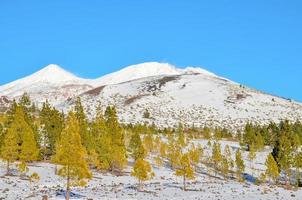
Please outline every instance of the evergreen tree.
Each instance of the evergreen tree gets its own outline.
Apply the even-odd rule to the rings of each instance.
[[[203,149],[200,145],[197,149],[193,143],[192,146],[190,150],[188,152],[191,162],[192,160],[192,165],[196,168],[197,166],[200,161],[200,159],[203,154]]]
[[[111,157],[109,161],[110,168],[112,171],[116,171],[120,173],[123,170],[127,163],[126,150],[126,149],[124,141],[124,133],[118,121],[116,110],[114,106],[108,106],[106,109],[105,113],[106,125],[107,129],[110,139],[111,146],[110,149],[110,155]]]
[[[186,183],[187,179],[195,179],[194,170],[191,164],[190,157],[188,153],[185,154],[182,154],[180,157],[180,161],[177,167],[175,172],[176,176],[182,176],[183,178],[183,190],[186,191]]]
[[[214,167],[215,171],[215,175],[216,177],[217,173],[221,168],[222,156],[221,152],[221,148],[220,144],[215,142],[212,149],[212,160]]]
[[[296,184],[298,187],[302,187],[301,174],[300,169],[301,171],[302,165],[302,152],[300,152],[296,154],[294,161],[294,166],[296,169]]]
[[[143,182],[152,179],[154,177],[154,173],[153,172],[150,163],[141,158],[137,159],[133,167],[133,169],[131,173],[131,175],[137,178],[139,182],[138,189],[140,191],[142,190]]]
[[[250,146],[250,150],[248,156],[249,161],[250,163],[250,167],[253,173],[254,170],[253,167],[253,161],[255,160],[256,156],[255,148],[253,142]]]
[[[97,109],[97,112],[96,119],[92,122],[91,127],[91,135],[94,139],[91,144],[92,144],[92,147],[89,154],[91,158],[91,156],[95,153],[92,152],[95,152],[97,156],[97,162],[93,162],[95,163],[94,165],[101,170],[107,170],[110,168],[111,152],[111,135],[108,133],[106,123],[101,107],[101,105],[99,105]]]
[[[91,143],[93,139],[89,133],[89,129],[88,128],[89,126],[87,118],[82,105],[81,99],[78,97],[76,102],[75,105],[75,109],[74,107],[76,117],[78,121],[80,129],[80,134],[82,139],[82,143],[87,150],[89,151],[91,148]]]
[[[291,143],[288,137],[284,134],[282,134],[278,140],[277,145],[278,147],[277,156],[276,160],[279,166],[279,169],[284,171],[285,175],[285,180],[287,186],[289,182],[288,179],[288,178],[290,175],[290,170],[292,162],[292,148]]]
[[[177,131],[177,140],[178,144],[182,147],[185,147],[186,145],[186,138],[184,132],[184,128],[182,123],[179,123],[179,125]]]
[[[269,154],[266,160],[265,164],[267,168],[265,173],[267,177],[268,177],[276,183],[278,179],[279,175],[279,171],[278,166],[272,155],[273,154]]]
[[[54,154],[55,146],[56,143],[59,138],[61,132],[62,132],[64,124],[64,116],[58,110],[53,107],[51,107],[47,100],[45,103],[44,101],[39,117],[40,115],[41,131],[41,152],[44,160],[45,160]]]
[[[221,171],[225,179],[229,176],[228,175],[230,168],[230,164],[227,158],[228,157],[222,156],[221,167]]]
[[[222,164],[222,171],[225,176],[226,178],[228,174],[234,167],[234,162],[232,158],[232,155],[229,145],[226,145],[224,150],[224,154]]]
[[[162,141],[159,143],[159,151],[160,155],[162,158],[166,158],[167,154],[167,148],[168,148],[166,143]]]
[[[237,177],[239,181],[243,181],[242,177],[242,173],[244,172],[245,167],[244,162],[242,158],[241,151],[238,149],[236,152],[235,160],[236,166],[236,171]]]
[[[232,158],[232,153],[230,148],[229,145],[227,145],[225,146],[224,155],[228,161],[230,169],[231,171],[234,167],[234,162]]]
[[[149,131],[148,131],[143,140],[144,146],[147,152],[149,153],[154,151],[154,145],[155,147],[153,140],[153,136],[151,132]]]
[[[182,153],[181,151],[181,147],[175,142],[177,141],[173,141],[175,140],[171,138],[168,145],[167,152],[167,157],[169,161],[171,168],[174,169],[179,165],[181,153]]]
[[[35,142],[36,140],[37,145],[39,144],[40,136],[39,134],[37,121],[35,115],[36,117],[36,109],[34,103],[32,103],[28,94],[26,93],[24,93],[20,99],[18,104],[17,105],[17,109],[21,109],[22,111],[22,116],[26,122],[31,128],[34,134]]]
[[[210,140],[211,138],[211,132],[210,127],[209,129],[206,125],[203,129],[203,135],[204,139]]]
[[[80,131],[80,126],[75,114],[71,111],[68,115],[65,127],[56,145],[56,153],[53,158],[53,162],[62,166],[59,170],[58,173],[60,176],[65,177],[67,181],[66,200],[69,200],[70,196],[70,186],[82,186],[86,184],[86,180],[91,178],[91,174],[89,170],[88,165],[86,161],[87,155],[86,151],[82,144],[81,140]]]
[[[147,153],[142,143],[140,136],[138,132],[135,132],[132,136],[130,142],[130,146],[129,144],[131,154],[135,161],[136,160],[140,158],[144,159],[146,157],[146,153]]]
[[[11,174],[10,173],[10,164],[14,162],[18,159],[18,153],[19,149],[18,140],[18,136],[15,130],[13,125],[12,127],[10,127],[4,137],[4,141],[2,146],[1,149],[1,158],[6,161],[7,165],[7,175]]]
[[[28,171],[27,166],[27,162],[31,162],[37,160],[39,155],[39,149],[38,149],[36,141],[34,137],[34,134],[31,128],[28,124],[25,123],[23,128],[22,143],[20,148],[20,152],[19,156],[21,163],[19,167],[20,171],[23,172],[23,173]]]

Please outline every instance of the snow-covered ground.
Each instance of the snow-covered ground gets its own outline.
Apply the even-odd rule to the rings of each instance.
[[[221,177],[214,177],[212,172],[208,172],[203,166],[196,174],[196,179],[187,183],[188,191],[184,192],[182,189],[182,178],[175,176],[173,171],[167,167],[157,168],[153,166],[155,176],[152,180],[145,182],[144,191],[139,193],[136,189],[137,180],[130,176],[131,165],[125,171],[124,176],[114,176],[111,174],[102,174],[94,171],[94,177],[85,188],[72,188],[73,193],[83,196],[77,199],[92,199],[96,200],[109,199],[152,199],[169,200],[173,199],[178,200],[184,199],[189,200],[189,199],[232,200],[232,199],[239,200],[273,200],[277,199],[290,200],[302,200],[302,190],[295,191],[291,190],[286,190],[280,187],[265,185],[258,186],[251,182],[240,183],[235,180],[225,180]],[[28,180],[21,180],[19,176],[2,176],[0,179],[0,199],[16,200],[19,199],[42,199],[43,195],[47,194],[51,200],[58,199],[64,199],[64,196],[57,196],[55,192],[64,188],[65,181],[61,178],[55,175],[55,166],[48,163],[34,163],[30,165],[30,173],[37,172],[41,178],[39,182],[31,186]],[[269,148],[257,154],[254,167],[260,171],[265,170],[264,162],[267,154],[269,153]],[[221,141],[222,150],[227,143],[233,150],[240,147],[236,142]],[[246,158],[248,153],[244,153],[244,158],[247,169],[245,172],[250,174],[249,163]],[[197,140],[193,143],[206,145],[207,141],[205,140]],[[5,174],[5,164],[1,162],[1,166],[0,174]],[[206,149],[205,155],[209,152]]]

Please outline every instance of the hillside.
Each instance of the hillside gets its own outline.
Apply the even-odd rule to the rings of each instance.
[[[234,128],[239,128],[248,121],[260,123],[267,123],[271,121],[277,122],[281,119],[288,119],[295,121],[302,118],[302,105],[296,102],[267,94],[241,85],[202,69],[190,67],[183,69],[179,69],[172,65],[163,63],[150,62],[127,67],[117,72],[95,79],[83,79],[75,76],[56,65],[50,65],[36,73],[32,75],[5,85],[0,87],[1,102],[2,107],[7,107],[7,102],[15,98],[19,98],[24,92],[28,93],[33,101],[40,105],[47,99],[52,104],[61,110],[69,110],[73,105],[77,97],[81,97],[89,115],[94,116],[94,109],[100,101],[104,107],[108,105],[116,105],[119,113],[120,121],[127,123],[132,123],[144,121],[156,124],[163,127],[176,125],[180,122],[190,125],[199,126],[209,125],[210,126],[224,126]],[[143,114],[145,110],[149,111],[152,116],[148,119],[144,119]]]

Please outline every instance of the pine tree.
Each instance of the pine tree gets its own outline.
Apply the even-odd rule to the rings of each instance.
[[[64,117],[62,113],[61,113],[53,107],[51,107],[47,100],[46,102],[43,103],[42,109],[39,116],[40,116],[41,130],[41,151],[44,161],[54,154],[55,147],[55,144],[59,138],[61,132],[62,132],[64,124]]]
[[[234,167],[234,162],[232,158],[232,153],[230,148],[229,145],[226,145],[225,147],[224,154],[225,156],[228,161],[230,170],[232,171]]]
[[[34,138],[35,138],[37,144],[39,145],[38,142],[40,141],[40,137],[38,129],[37,121],[35,116],[36,109],[34,103],[32,103],[28,94],[26,93],[24,93],[20,99],[18,104],[17,105],[17,110],[22,110],[22,116],[26,122],[31,128],[34,134]]]
[[[159,151],[160,155],[162,158],[166,158],[167,154],[167,151],[168,147],[166,143],[162,141],[161,141],[159,145]]]
[[[91,127],[91,136],[95,139],[93,140],[92,141],[92,147],[90,151],[89,155],[91,158],[94,153],[92,152],[95,152],[97,156],[97,160],[94,161],[96,167],[101,170],[107,170],[110,168],[111,152],[111,135],[107,130],[106,122],[100,104],[97,109],[97,112],[96,119],[92,122]]]
[[[222,156],[221,167],[221,171],[224,176],[225,180],[228,176],[229,171],[230,167],[230,164],[228,160],[225,156]]]
[[[180,161],[177,167],[176,168],[175,175],[178,176],[182,176],[183,178],[183,190],[186,191],[186,183],[187,179],[195,179],[194,170],[191,164],[190,157],[188,153],[187,153],[180,155]]]
[[[140,136],[138,132],[135,132],[132,136],[130,141],[130,145],[129,146],[131,154],[135,161],[136,160],[140,158],[144,159],[145,158],[147,153],[142,143]]]
[[[237,177],[239,181],[243,181],[242,177],[242,173],[244,172],[245,167],[244,162],[242,158],[241,151],[238,149],[236,152],[235,160],[236,166],[236,171]]]
[[[139,182],[138,186],[138,190],[140,191],[142,190],[143,182],[152,179],[154,176],[154,174],[151,167],[150,163],[144,160],[144,159],[138,158],[140,159],[137,159],[133,167],[133,169],[131,173],[131,175],[137,178]]]
[[[300,152],[296,154],[294,161],[294,166],[296,169],[296,184],[298,187],[302,187],[301,173],[300,171],[302,167],[302,152]]]
[[[155,146],[153,141],[153,137],[151,133],[148,131],[148,132],[145,136],[143,140],[143,143],[145,148],[148,153],[149,153],[154,151],[154,146]]]
[[[172,169],[174,169],[179,165],[181,153],[182,153],[181,151],[181,147],[176,143],[177,142],[173,140],[175,139],[170,139],[167,150],[167,157],[171,166]]]
[[[250,167],[253,173],[254,170],[253,167],[253,161],[255,160],[256,156],[255,148],[253,142],[250,146],[250,150],[248,156],[249,161],[250,163]]]
[[[59,140],[56,145],[56,153],[53,158],[53,162],[57,164],[62,166],[58,172],[59,175],[66,178],[67,182],[66,196],[66,200],[69,200],[70,196],[70,186],[82,186],[86,184],[86,180],[91,178],[91,174],[89,170],[88,165],[86,161],[87,155],[86,151],[81,141],[80,130],[80,126],[78,121],[74,113],[70,112],[68,115],[64,130],[61,135]]]
[[[184,132],[184,128],[182,123],[179,123],[179,125],[177,131],[177,139],[178,145],[182,146],[180,147],[185,147],[187,142],[186,139]]]
[[[113,171],[117,171],[119,174],[124,169],[127,163],[126,149],[125,145],[124,136],[124,132],[120,125],[118,121],[116,109],[114,106],[108,106],[106,109],[105,113],[106,125],[108,133],[110,140],[110,144],[111,146],[109,150],[110,150],[110,156],[109,163],[110,169]]]
[[[266,160],[265,164],[267,168],[265,173],[267,177],[268,177],[276,183],[278,179],[279,175],[279,171],[278,166],[272,155],[273,154],[269,154]]]
[[[27,166],[27,162],[31,162],[37,160],[39,155],[39,149],[38,149],[36,141],[34,137],[34,134],[30,126],[25,123],[25,127],[23,127],[22,143],[20,148],[20,152],[19,156],[21,163],[19,166],[20,171],[23,173],[27,172],[28,171]]]
[[[221,152],[221,148],[220,144],[215,142],[212,149],[212,160],[215,170],[215,175],[216,177],[217,173],[221,168],[222,156]]]
[[[196,169],[197,166],[200,161],[200,159],[203,153],[203,150],[201,146],[200,145],[197,149],[194,144],[193,144],[191,148],[188,152],[190,159],[191,160],[194,167]]]
[[[284,171],[285,173],[285,180],[287,186],[289,182],[288,179],[288,178],[290,175],[290,170],[292,162],[292,148],[291,143],[288,137],[287,138],[285,134],[282,134],[281,137],[278,138],[278,147],[279,149],[277,155],[277,162],[279,165],[279,169]]]
[[[88,121],[82,105],[81,99],[79,98],[77,98],[77,99],[74,110],[75,110],[75,114],[79,124],[80,130],[80,134],[82,139],[82,143],[84,146],[88,151],[91,149],[91,143],[93,139],[90,134],[88,128]]]
[[[226,178],[228,174],[234,167],[234,162],[232,158],[232,155],[229,145],[226,145],[224,150],[224,154],[222,164],[222,171],[225,176]]]
[[[18,153],[19,149],[18,140],[18,134],[17,136],[15,129],[14,131],[14,127],[10,127],[4,137],[4,141],[2,146],[1,149],[1,158],[7,162],[7,175],[10,175],[10,164],[14,162],[18,159]]]

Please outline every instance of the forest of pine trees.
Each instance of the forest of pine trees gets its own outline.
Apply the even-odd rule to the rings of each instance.
[[[268,156],[265,164],[268,170],[262,175],[263,182],[267,181],[271,184],[279,184],[280,173],[284,174],[286,186],[291,184],[301,186],[302,151],[301,153],[302,126],[300,122],[291,123],[286,120],[278,124],[272,123],[263,126],[248,123],[243,130],[238,130],[234,135],[232,130],[216,127],[212,128],[208,127],[200,128],[185,127],[181,122],[177,128],[158,129],[155,125],[139,124],[120,124],[118,120],[117,111],[114,106],[108,106],[103,110],[101,103],[98,107],[95,119],[88,119],[80,99],[76,101],[74,109],[64,114],[53,107],[46,101],[39,110],[31,101],[25,93],[18,102],[14,101],[9,111],[0,115],[0,156],[6,164],[6,175],[11,175],[11,167],[17,167],[22,177],[26,175],[37,180],[39,176],[35,173],[28,175],[28,164],[35,161],[46,161],[58,165],[57,175],[64,177],[66,184],[66,199],[69,199],[69,193],[72,186],[84,186],[93,176],[92,171],[107,172],[117,175],[122,175],[124,170],[128,165],[129,158],[134,160],[131,175],[138,180],[138,189],[143,190],[143,182],[152,179],[154,174],[150,160],[152,158],[156,166],[160,168],[164,165],[169,166],[176,176],[182,177],[183,183],[183,190],[187,189],[187,181],[193,179],[200,170],[201,163],[205,167],[206,171],[216,176],[221,175],[226,179],[236,176],[239,181],[244,181],[243,174],[246,168],[241,152],[248,151],[249,166],[252,170],[257,151],[262,151],[265,146],[269,146],[274,150]],[[223,150],[218,142],[222,139],[237,141],[241,144],[241,148],[234,151],[227,145]],[[205,153],[205,147],[191,143],[195,139],[204,139],[208,140],[207,146],[212,150],[210,154]],[[296,168],[296,182],[292,183],[290,179],[292,168]],[[141,113],[146,117],[146,113]]]

